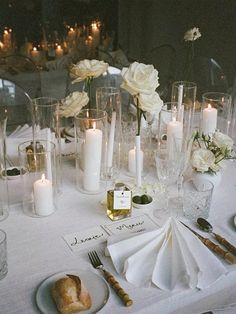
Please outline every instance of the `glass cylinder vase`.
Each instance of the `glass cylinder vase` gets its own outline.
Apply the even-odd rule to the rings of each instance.
[[[231,95],[224,93],[214,92],[203,93],[202,98],[201,119],[200,126],[201,132],[207,135],[212,134],[217,130],[221,131],[222,133],[229,134],[230,126],[232,117],[231,114]]]
[[[183,104],[184,106],[184,110],[187,111],[191,112],[191,124],[193,128],[199,128],[200,114],[201,106],[196,103],[196,99],[197,87],[196,83],[187,81],[177,81],[172,84],[171,102],[176,102],[177,104],[177,120],[179,120],[179,116],[181,116],[181,112],[183,109]]]
[[[61,175],[60,171],[61,167],[61,138],[60,125],[59,104],[59,100],[49,97],[41,97],[32,100],[32,115],[33,137],[33,141],[43,140],[52,142],[55,146],[55,150],[57,171],[57,178],[56,176],[58,190],[61,190]]]
[[[121,132],[121,104],[120,93],[118,89],[114,87],[101,87],[96,90],[96,99],[97,109],[100,110],[106,111],[107,115],[107,129],[108,133],[107,152],[107,179],[113,180],[117,178],[119,174],[120,166]]]
[[[36,142],[28,141],[21,143],[18,147],[19,156],[21,171],[21,179],[23,190],[23,211],[28,215],[34,217],[42,217],[51,215],[57,208],[58,193],[57,180],[57,173],[56,150],[55,144],[49,141],[43,140],[37,140]]]
[[[8,186],[7,177],[6,172],[7,174],[6,159],[6,128],[7,118],[4,118],[0,120],[0,175],[0,221],[1,221],[7,218],[8,214],[9,199],[8,198]]]
[[[165,144],[167,149],[171,155],[173,154],[175,146],[177,140],[179,146],[183,146],[182,145],[183,140],[187,141],[191,138],[193,131],[192,116],[194,112],[194,109],[183,103],[181,105],[181,114],[178,118],[178,111],[177,109],[178,103],[174,102],[170,102],[164,104],[162,109],[159,114],[158,131],[158,143],[163,145]]]
[[[78,190],[83,193],[90,194],[96,194],[105,191],[106,187],[106,181],[107,173],[106,175],[107,163],[107,115],[105,111],[94,109],[85,109],[80,111],[75,117],[76,151],[76,182]]]

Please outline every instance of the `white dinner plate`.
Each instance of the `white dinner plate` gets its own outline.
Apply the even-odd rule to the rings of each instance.
[[[61,278],[66,277],[66,274],[70,274],[79,276],[84,283],[86,287],[90,294],[92,301],[92,307],[88,310],[82,312],[85,314],[96,313],[102,309],[108,301],[109,295],[109,288],[105,280],[101,277],[91,271],[87,270],[86,271],[82,270],[69,270],[63,272],[57,273],[49,277],[42,282],[38,288],[36,294],[36,302],[39,309],[43,314],[57,314],[59,313],[53,300],[51,294],[51,290],[54,282]]]

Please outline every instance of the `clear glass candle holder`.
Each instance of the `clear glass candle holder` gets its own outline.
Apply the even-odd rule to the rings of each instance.
[[[9,200],[8,197],[8,184],[7,177],[6,156],[6,126],[7,118],[0,120],[0,221],[4,220],[8,215]]]
[[[60,171],[61,167],[61,132],[60,127],[59,102],[57,99],[49,97],[42,97],[33,99],[31,104],[32,114],[33,137],[34,141],[43,140],[49,141],[55,144],[55,149],[56,159],[57,165],[57,186],[60,191],[61,187],[61,175]]]
[[[191,112],[191,126],[194,128],[199,128],[200,114],[201,107],[196,101],[197,87],[196,83],[187,81],[177,81],[172,84],[171,101],[172,102],[176,102],[177,104],[177,116],[181,116],[181,109],[183,104],[184,106],[184,110],[190,112]]]
[[[55,144],[49,141],[43,140],[39,140],[35,141],[28,141],[21,143],[18,147],[21,176],[21,180],[23,191],[23,211],[28,215],[34,217],[43,217],[51,215],[57,208],[58,195],[57,178],[57,172],[56,151]]]
[[[94,109],[85,109],[75,116],[76,151],[76,180],[77,188],[80,192],[88,194],[96,194],[105,191],[106,188],[107,176],[107,115],[105,111]]]
[[[183,103],[180,105],[182,106],[180,115],[178,115],[178,108],[177,110],[178,103],[174,102],[169,102],[164,104],[162,109],[159,114],[158,131],[158,143],[162,145],[165,144],[167,149],[170,153],[173,152],[174,147],[177,139],[180,146],[182,141],[187,141],[191,138],[193,131],[192,116],[193,118],[193,109],[187,105]]]
[[[117,88],[113,87],[101,87],[96,89],[96,99],[97,109],[100,110],[106,111],[107,115],[107,129],[108,133],[107,150],[107,179],[114,180],[118,177],[120,169],[121,140],[122,136],[121,131],[121,101],[120,92]]]
[[[225,93],[215,92],[207,92],[202,95],[201,119],[200,128],[202,133],[207,135],[213,134],[216,130],[220,130],[222,133],[229,134],[232,120],[231,109],[231,95]]]

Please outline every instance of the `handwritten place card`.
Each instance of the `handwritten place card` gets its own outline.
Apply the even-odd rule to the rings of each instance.
[[[139,216],[122,220],[112,223],[108,225],[103,225],[102,227],[110,234],[117,234],[132,233],[146,231],[155,229],[159,227],[156,222],[151,219],[148,215],[144,214],[144,215]]]
[[[66,235],[63,237],[66,242],[70,248],[73,252],[78,251],[85,248],[89,246],[97,245],[106,241],[108,234],[102,227],[98,226],[98,227],[91,228],[83,231],[70,234]]]
[[[91,246],[95,246],[102,243],[106,241],[109,235],[116,234],[132,233],[150,230],[155,229],[159,227],[148,215],[144,214],[144,215],[139,216],[121,220],[120,221],[111,223],[111,224],[99,226],[78,232],[73,233],[63,236],[64,240],[73,252],[80,251],[78,250],[84,249]]]

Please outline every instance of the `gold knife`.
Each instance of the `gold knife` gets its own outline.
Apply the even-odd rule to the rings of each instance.
[[[188,226],[182,222],[180,221],[181,223],[198,237],[205,246],[211,250],[231,264],[236,264],[236,257],[231,254],[227,251],[223,250],[219,245],[217,245],[209,239],[202,236]]]

